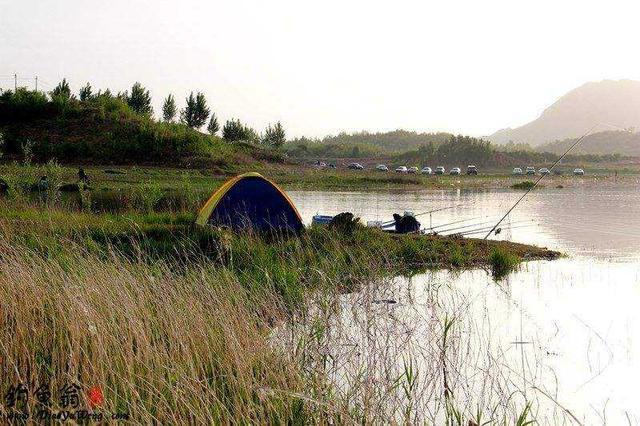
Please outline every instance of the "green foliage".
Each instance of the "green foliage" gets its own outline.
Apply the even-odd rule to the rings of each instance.
[[[165,100],[164,100],[162,109],[163,113],[163,120],[166,122],[173,122],[177,113],[177,109],[175,99],[173,95],[169,94]]]
[[[203,93],[198,92],[195,97],[192,91],[186,101],[186,107],[181,112],[181,122],[191,128],[200,128],[205,124],[210,112]]]
[[[388,153],[378,148],[365,144],[352,145],[346,144],[332,144],[334,143],[324,144],[321,140],[302,137],[285,143],[284,149],[291,157],[306,158],[320,158],[327,159],[350,158],[374,158],[388,155]]]
[[[334,136],[328,136],[319,141],[324,144],[360,146],[367,146],[385,151],[399,153],[417,149],[419,147],[430,143],[437,144],[446,142],[452,135],[448,133],[418,133],[414,131],[398,130],[388,132],[381,132],[373,133],[364,131],[350,134],[344,132]]]
[[[494,247],[491,251],[489,258],[489,263],[492,269],[492,275],[497,279],[501,279],[513,270],[521,261],[520,257],[516,255],[498,247]]]
[[[149,116],[136,113],[128,104],[129,97],[114,97],[108,89],[82,102],[72,99],[62,101],[50,100],[41,92],[19,89],[16,93],[9,91],[0,94],[0,128],[5,140],[4,152],[41,162],[54,158],[62,162],[79,160],[98,163],[167,162],[186,165],[199,164],[215,164],[218,169],[230,169],[232,164],[256,160],[283,161],[253,145],[233,147],[229,145],[216,143],[219,139],[195,131],[181,124],[155,121]],[[26,154],[22,148],[28,140],[30,151]],[[199,105],[203,104],[202,96]]]
[[[495,152],[490,142],[467,136],[459,135],[455,136],[451,135],[447,141],[438,144],[430,143],[420,146],[416,151],[409,151],[403,154],[396,156],[398,160],[408,163],[442,165],[446,165],[450,166],[462,164],[474,164],[480,166],[485,166],[493,163],[495,158]]]
[[[80,101],[86,101],[91,100],[93,96],[91,84],[87,82],[85,86],[80,89],[79,93],[79,97]]]
[[[284,128],[279,120],[275,125],[269,125],[265,131],[263,139],[263,143],[273,148],[280,148],[286,141],[286,134]]]
[[[13,123],[21,121],[42,118],[52,114],[54,111],[53,104],[48,101],[47,97],[43,92],[27,90],[26,88],[18,88],[15,92],[9,91],[5,91],[0,94],[0,125],[4,123]]]
[[[149,116],[153,115],[153,109],[151,105],[151,97],[149,91],[142,86],[138,81],[132,87],[130,96],[126,96],[127,103],[132,110],[140,115]]]
[[[208,133],[212,135],[216,135],[216,134],[219,130],[220,129],[218,121],[216,116],[215,113],[212,113],[211,116],[207,129]]]
[[[238,119],[232,119],[227,121],[223,127],[223,139],[229,142],[246,141],[253,142],[257,142],[259,138],[256,132],[251,128],[245,125]]]
[[[532,181],[525,181],[517,183],[511,185],[512,190],[513,189],[524,190],[528,190],[533,188],[536,184]]]
[[[142,200],[143,204],[143,211],[147,213],[153,211],[163,196],[163,192],[160,186],[157,182],[152,181],[148,181],[142,185],[138,189],[138,197]]]
[[[52,90],[50,94],[53,100],[58,100],[65,101],[71,99],[72,95],[71,94],[71,90],[69,84],[65,78]]]

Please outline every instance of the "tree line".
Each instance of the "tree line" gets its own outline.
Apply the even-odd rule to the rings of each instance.
[[[261,144],[273,148],[280,148],[286,141],[286,132],[281,122],[269,124],[263,133],[259,133],[249,126],[236,119],[227,120],[221,128],[217,115],[209,108],[205,95],[199,92],[191,92],[185,100],[185,107],[179,110],[174,95],[170,94],[163,100],[161,120],[168,123],[178,122],[196,130],[200,129],[206,124],[206,130],[210,135],[215,136],[222,130],[221,138],[228,142],[244,141]],[[72,92],[68,80],[64,79],[50,92],[51,101],[56,102],[64,102],[77,99],[81,102],[89,102],[96,99],[105,98],[116,98],[125,102],[132,111],[138,114],[149,118],[153,117],[152,97],[149,90],[144,87],[141,83],[137,82],[132,86],[130,91],[119,92],[114,95],[109,89],[95,92],[89,82],[79,90],[77,98]]]

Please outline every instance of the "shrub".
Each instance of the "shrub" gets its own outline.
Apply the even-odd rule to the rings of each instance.
[[[525,181],[511,185],[512,190],[513,189],[524,190],[529,190],[533,188],[534,188],[535,184],[533,181]]]
[[[489,263],[492,269],[492,275],[497,279],[501,279],[513,270],[514,270],[521,260],[518,256],[498,247],[492,248],[489,258]]]

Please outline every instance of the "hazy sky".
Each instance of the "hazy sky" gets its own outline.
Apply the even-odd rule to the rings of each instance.
[[[163,97],[172,92],[182,105],[189,90],[202,90],[221,120],[236,117],[259,129],[271,121],[282,120],[290,136],[335,134],[340,131],[409,129],[421,131],[449,131],[484,136],[502,127],[517,126],[537,117],[546,106],[572,88],[592,80],[629,78],[640,80],[639,1],[514,1],[334,1],[274,0],[270,1],[56,0],[0,0],[0,87],[13,87],[13,81],[6,78],[16,72],[21,77],[39,76],[41,87],[49,90],[63,77],[67,77],[75,90],[88,81],[95,87],[122,91],[138,80],[151,90],[157,114]]]

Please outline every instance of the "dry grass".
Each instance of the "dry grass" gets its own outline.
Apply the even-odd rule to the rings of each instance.
[[[280,389],[292,392],[303,390],[299,371],[292,361],[269,345],[267,338],[270,329],[265,319],[278,317],[280,311],[278,299],[254,299],[231,275],[196,264],[187,274],[177,274],[166,265],[131,262],[114,253],[109,259],[101,260],[94,256],[68,255],[62,260],[47,260],[18,248],[3,246],[0,270],[0,373],[6,383],[36,384],[50,381],[52,389],[58,389],[66,383],[77,382],[84,390],[96,384],[102,387],[106,397],[105,412],[129,412],[134,422],[147,423],[154,421],[181,423],[188,419],[200,423],[224,423],[234,421],[245,423],[281,422],[301,414],[302,404],[298,398],[265,395],[261,389]]]
[[[122,215],[98,214],[75,210],[57,200],[45,204],[21,197],[3,202],[0,218],[0,371],[4,386],[23,383],[33,390],[42,383],[50,383],[54,411],[59,410],[59,388],[77,382],[84,396],[92,386],[101,386],[106,402],[98,409],[106,413],[128,413],[134,423],[297,424],[310,423],[439,423],[460,424],[483,416],[504,422],[515,420],[527,405],[523,399],[509,397],[512,387],[499,359],[489,359],[490,365],[480,364],[485,340],[468,341],[465,336],[476,335],[474,314],[464,328],[459,327],[468,302],[450,289],[432,294],[423,316],[395,315],[380,299],[394,288],[396,273],[422,271],[425,267],[466,266],[486,263],[492,246],[498,245],[525,258],[538,258],[554,253],[528,246],[433,237],[400,237],[360,228],[346,236],[314,228],[300,238],[268,240],[255,236],[196,230],[189,225],[190,215],[132,211]],[[33,416],[40,408],[32,397],[27,408]],[[452,328],[443,326],[447,318],[457,318]],[[345,297],[344,290],[359,290]],[[484,381],[479,389],[477,376]]]

